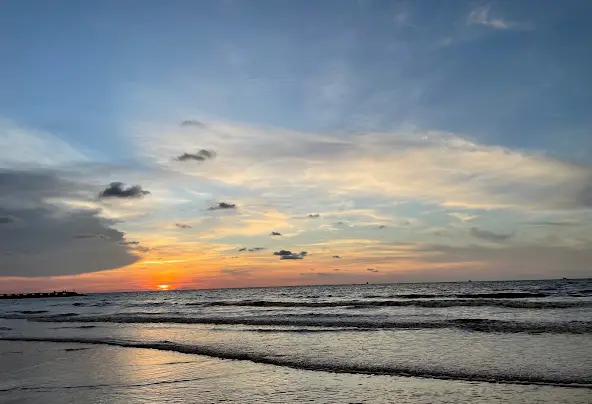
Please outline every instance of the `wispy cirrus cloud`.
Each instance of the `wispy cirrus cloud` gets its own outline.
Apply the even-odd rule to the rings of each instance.
[[[233,186],[266,192],[279,198],[294,196],[311,190],[311,184],[324,191],[314,196],[325,199],[335,195],[388,196],[401,199],[435,203],[452,207],[536,209],[577,209],[588,204],[587,191],[592,167],[577,165],[540,153],[480,144],[452,133],[407,131],[386,133],[371,133],[338,137],[309,133],[301,133],[212,122],[199,130],[200,138],[220,152],[219,158],[196,169],[184,164],[183,173]],[[168,157],[174,150],[185,149],[194,141],[191,127],[178,131],[173,127],[140,129],[134,136],[141,158],[172,170],[182,169],[170,164]],[[316,203],[323,203],[323,199],[317,199]]]
[[[477,6],[470,11],[467,17],[467,24],[472,25],[478,25],[485,26],[492,29],[499,30],[525,30],[534,29],[531,23],[513,21],[505,19],[499,16],[494,17],[491,8],[491,4],[481,6]]]

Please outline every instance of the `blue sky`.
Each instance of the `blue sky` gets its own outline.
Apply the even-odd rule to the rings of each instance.
[[[97,220],[120,220],[106,225],[157,250],[167,243],[155,240],[154,233],[165,234],[168,245],[215,245],[223,259],[240,245],[263,244],[267,247],[319,251],[297,262],[319,260],[314,266],[326,268],[334,264],[320,258],[331,249],[314,243],[349,243],[358,260],[349,262],[353,279],[358,261],[378,262],[386,269],[383,281],[447,279],[437,266],[425,270],[434,256],[443,256],[442,265],[458,257],[458,267],[482,266],[489,269],[474,278],[561,276],[564,261],[553,262],[543,269],[512,272],[506,269],[540,248],[588,249],[592,140],[589,108],[592,103],[590,1],[498,1],[494,2],[362,1],[226,1],[57,1],[53,2],[9,1],[0,5],[0,146],[0,168],[14,173],[49,172],[88,191],[86,196],[43,195],[34,200],[63,211],[93,209]],[[95,195],[113,181],[140,185],[152,192],[148,198],[103,201]],[[418,260],[404,264],[422,275],[388,273],[397,252],[389,250],[391,243],[411,243]],[[255,267],[279,265],[258,257],[241,260],[240,266],[250,275],[239,282],[263,283],[270,276],[257,274]],[[297,284],[298,263],[280,264],[278,279]],[[216,158],[178,162],[173,158],[202,149],[213,150]],[[222,200],[237,201],[237,212],[207,211],[207,207]],[[273,226],[283,227],[291,240],[268,239]],[[223,266],[213,258],[206,279],[216,279]],[[590,269],[577,262],[568,274],[590,276]],[[96,269],[117,269],[125,266],[107,262]],[[193,223],[179,235],[175,222]],[[471,272],[465,268],[449,276],[465,277]],[[129,251],[142,263],[142,251]],[[303,219],[318,212],[321,220]],[[465,250],[450,253],[451,246]]]

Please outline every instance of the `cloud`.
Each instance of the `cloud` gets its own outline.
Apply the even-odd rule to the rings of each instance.
[[[477,143],[460,134],[445,132],[406,130],[380,133],[368,132],[362,134],[333,136],[329,135],[241,126],[220,122],[212,122],[207,128],[199,131],[200,141],[208,144],[220,153],[215,164],[175,166],[170,160],[170,155],[178,155],[193,146],[197,133],[189,129],[181,131],[165,127],[146,128],[134,134],[134,144],[141,158],[166,169],[181,170],[185,174],[226,186],[239,186],[252,192],[263,192],[278,199],[301,196],[316,197],[315,203],[322,203],[334,198],[379,197],[464,208],[501,208],[539,210],[571,210],[592,206],[592,186],[589,181],[592,167],[561,160],[536,151],[528,151]]]
[[[338,268],[336,268],[332,270],[336,271],[339,271],[341,269]]]
[[[463,222],[468,222],[473,220],[479,217],[480,216],[468,214],[456,212],[451,212],[453,213],[448,213],[448,215],[457,219]]]
[[[16,220],[15,216],[7,215],[5,216],[0,216],[0,224],[5,224],[14,223]]]
[[[178,161],[189,161],[187,160],[203,161],[214,158],[217,154],[215,152],[204,149],[200,149],[197,153],[192,154],[188,153],[184,153],[175,158]]]
[[[313,218],[313,219],[321,217],[320,216],[320,214],[308,214],[308,218]]]
[[[380,272],[376,269],[374,268],[367,268],[367,271],[372,272]]]
[[[120,244],[123,245],[138,245],[141,243],[138,241],[121,241]]]
[[[175,223],[175,225],[177,228],[186,229],[192,228],[193,227],[189,224],[185,223]]]
[[[501,18],[495,18],[491,16],[491,6],[489,5],[477,7],[471,10],[467,18],[467,25],[480,25],[497,30],[523,30],[532,29],[532,25],[527,23],[522,23],[513,21],[509,21]]]
[[[94,238],[107,239],[108,237],[102,234],[84,233],[80,233],[82,234],[74,234],[73,233],[72,238],[79,239],[90,239]]]
[[[53,203],[56,198],[85,194],[90,188],[86,185],[63,180],[55,174],[45,172],[13,171],[0,171],[0,217],[9,216],[18,217],[25,225],[16,227],[8,226],[0,226],[0,255],[4,255],[0,263],[0,276],[31,277],[71,275],[124,267],[137,262],[139,258],[130,247],[124,243],[124,233],[115,228],[116,222],[99,216],[99,211],[95,209],[73,209],[63,204]]]
[[[342,258],[338,255],[334,255],[332,258],[337,259],[339,259]]]
[[[273,255],[280,256],[281,261],[282,260],[299,260],[304,258],[308,254],[306,251],[302,251],[299,253],[292,253],[291,251],[287,250],[281,250],[273,253]]]
[[[282,234],[278,232],[274,231],[273,230],[270,234],[270,236],[282,236]]]
[[[304,258],[304,257],[298,254],[295,254],[291,255],[284,255],[279,258],[282,260],[300,260]]]
[[[380,229],[384,229],[388,226],[384,225],[381,225],[377,228]]]
[[[140,198],[151,193],[148,191],[142,190],[142,187],[138,185],[130,186],[132,187],[125,188],[123,183],[119,182],[113,182],[106,188],[100,192],[99,197],[102,198]]]
[[[582,225],[582,223],[575,221],[569,221],[565,220],[567,221],[537,221],[527,222],[523,223],[526,225],[539,226],[555,226],[559,227],[568,226],[578,226]]]
[[[243,252],[247,250],[247,247],[243,247],[238,250],[239,252]]]
[[[186,120],[182,122],[181,121],[181,126],[184,127],[196,127],[201,128],[206,126],[205,124],[200,121],[196,120]]]
[[[238,207],[234,204],[233,204],[225,202],[221,202],[216,205],[209,208],[207,209],[210,210],[226,210],[235,209]]]
[[[280,256],[285,256],[292,255],[292,252],[288,250],[281,250],[273,253],[273,255]]]
[[[513,237],[515,233],[504,234],[500,234],[492,232],[487,230],[482,230],[474,227],[470,229],[470,233],[473,237],[492,242],[503,242]]]
[[[267,248],[261,247],[252,247],[254,248],[249,248],[248,251],[251,252],[257,252],[265,250]]]
[[[585,185],[577,194],[577,201],[579,205],[588,207],[592,207],[592,180],[589,180]]]

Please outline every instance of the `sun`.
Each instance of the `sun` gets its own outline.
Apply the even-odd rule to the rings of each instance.
[[[171,288],[171,286],[167,284],[159,284],[161,285],[157,285],[158,290],[165,291],[170,290]]]

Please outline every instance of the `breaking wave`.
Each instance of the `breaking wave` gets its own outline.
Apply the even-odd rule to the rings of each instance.
[[[114,323],[168,323],[191,324],[232,325],[265,326],[329,327],[365,329],[434,329],[451,328],[476,332],[520,333],[592,334],[592,321],[548,322],[533,322],[509,321],[475,318],[467,318],[439,320],[411,321],[398,321],[375,319],[364,316],[360,316],[295,314],[290,316],[232,317],[190,317],[174,316],[126,314],[72,317],[56,316],[32,317],[23,317],[31,321],[44,322],[97,323],[95,322]]]
[[[376,364],[334,363],[281,356],[272,356],[249,351],[239,351],[215,347],[173,343],[169,341],[152,342],[127,341],[84,338],[59,338],[45,337],[41,338],[13,337],[4,337],[0,340],[35,342],[77,343],[84,344],[106,345],[130,348],[140,348],[183,353],[233,360],[245,360],[258,363],[314,371],[320,371],[340,373],[384,375],[452,380],[460,380],[478,382],[535,385],[546,385],[577,388],[592,388],[592,377],[571,377],[535,375],[520,373],[499,374],[485,371],[481,372],[474,372],[444,368],[445,369],[424,369],[419,366],[405,366]]]

